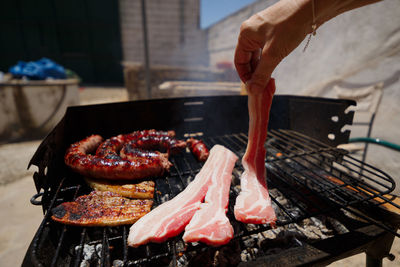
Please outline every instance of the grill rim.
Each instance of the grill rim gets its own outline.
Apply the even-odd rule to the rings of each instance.
[[[135,101],[135,102],[94,105],[83,107],[72,107],[68,109],[65,116],[56,127],[46,138],[39,147],[29,164],[39,166],[39,172],[34,174],[35,185],[38,193],[38,198],[42,194],[41,202],[45,216],[57,189],[59,184],[59,177],[68,175],[68,171],[63,164],[63,153],[72,140],[76,141],[81,139],[85,136],[85,132],[75,133],[69,136],[72,127],[79,132],[78,127],[74,126],[74,121],[78,115],[84,112],[90,111],[82,121],[96,113],[103,114],[111,109],[116,107],[117,112],[129,109],[135,106],[142,108],[146,105],[153,106],[159,104],[172,106],[190,102],[204,102],[200,109],[195,111],[206,118],[194,128],[188,127],[183,129],[194,130],[190,132],[196,132],[196,129],[203,129],[206,124],[210,121],[210,115],[205,114],[204,109],[217,104],[222,107],[222,112],[213,113],[211,120],[225,119],[231,117],[235,118],[234,124],[246,133],[248,124],[243,122],[248,120],[247,112],[243,112],[245,107],[247,107],[247,96],[224,96],[222,97],[202,97],[184,98],[165,100],[157,100]],[[273,105],[270,120],[270,128],[275,129],[279,128],[286,129],[292,129],[315,138],[323,136],[327,136],[326,131],[336,131],[338,138],[333,142],[347,142],[349,133],[348,131],[341,133],[342,127],[346,124],[351,124],[354,113],[352,112],[345,113],[345,110],[351,105],[355,105],[355,101],[324,99],[320,98],[288,96],[279,95],[274,97]],[[317,109],[322,106],[320,121],[323,133],[311,133],[309,128],[302,128],[301,125],[304,124],[304,118],[295,118],[300,105],[302,110],[306,115],[311,110]],[[138,127],[130,125],[130,127],[141,129],[149,128],[164,129],[174,129],[168,125],[167,128],[154,125],[147,127],[142,126]],[[333,123],[330,120],[332,114],[339,115],[339,123]],[[233,114],[228,112],[239,106],[239,112]],[[215,136],[206,132],[205,136]],[[156,114],[161,109],[157,109],[153,112]],[[286,110],[290,110],[288,114],[283,113]],[[237,125],[238,121],[242,122],[241,126]],[[96,119],[97,123],[103,119]],[[171,120],[167,120],[167,124],[171,123]],[[71,139],[65,139],[66,135]],[[224,101],[226,105],[221,105]],[[228,120],[230,124],[233,120]],[[117,134],[123,132],[119,130]],[[107,136],[111,136],[114,134],[108,134]],[[178,122],[173,121],[174,125]]]

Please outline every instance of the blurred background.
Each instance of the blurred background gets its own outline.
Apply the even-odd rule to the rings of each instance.
[[[32,177],[33,170],[26,170],[29,161],[40,142],[61,119],[68,106],[172,97],[243,94],[233,63],[233,57],[240,25],[246,19],[276,2],[272,0],[121,0],[117,1],[97,0],[44,0],[36,1],[22,0],[8,1],[0,2],[0,161],[4,167],[0,168],[0,184],[10,205],[18,205],[15,199],[18,195],[10,192],[6,187],[21,188],[17,183],[29,184],[26,194],[29,198],[34,192]],[[354,99],[359,103],[354,121],[360,124],[348,128],[352,130],[351,138],[368,137],[387,141],[388,146],[370,144],[366,152],[364,143],[354,143],[347,147],[373,165],[383,170],[400,182],[400,153],[397,149],[400,142],[400,0],[387,0],[345,13],[321,26],[312,38],[307,50],[303,54],[304,42],[280,64],[273,74],[277,87],[277,94],[285,94]],[[15,258],[6,245],[0,253],[1,257]],[[41,213],[36,211],[27,217],[40,221]],[[28,199],[24,197],[19,205],[23,207],[30,205]],[[11,251],[17,251],[27,245],[25,241],[20,241],[20,246]],[[31,229],[26,235],[30,242],[33,233]],[[0,236],[7,243],[12,239]],[[3,202],[2,210],[9,207]]]

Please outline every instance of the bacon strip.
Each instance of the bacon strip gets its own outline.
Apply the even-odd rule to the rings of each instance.
[[[275,91],[275,81],[271,78],[266,89],[261,92],[248,92],[249,126],[248,142],[245,155],[242,160],[244,171],[241,177],[241,191],[236,200],[234,208],[234,213],[237,220],[246,223],[261,224],[276,222],[276,216],[272,206],[267,187],[266,180],[266,174],[265,161],[266,151],[264,145],[267,135],[267,131],[269,116],[273,95]]]
[[[216,145],[211,149],[209,158],[195,178],[182,192],[172,199],[160,205],[139,220],[130,228],[130,232],[128,238],[128,245],[135,247],[151,242],[163,242],[169,238],[177,235],[182,232],[200,206],[207,192],[208,188],[212,181],[211,177],[214,172],[221,167],[221,162],[224,162],[228,152],[231,153],[228,149],[220,145]]]
[[[197,210],[190,222],[186,227],[183,239],[186,242],[202,242],[208,245],[217,246],[227,244],[233,237],[233,228],[226,215],[229,198],[229,191],[232,178],[232,172],[238,157],[232,152],[230,151],[225,153],[225,158],[220,162],[220,166],[213,171],[210,185],[205,198],[205,202],[200,205],[200,209]]]

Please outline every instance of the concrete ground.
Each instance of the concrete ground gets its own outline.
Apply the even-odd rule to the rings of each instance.
[[[32,177],[33,173],[36,169],[35,166],[27,170],[28,163],[40,143],[40,140],[36,141],[0,145],[0,216],[2,219],[0,222],[0,266],[17,266],[21,264],[28,247],[43,217],[41,207],[30,204],[30,198],[36,193]],[[122,88],[85,88],[79,92],[81,104],[91,104],[121,101],[125,101],[128,99],[126,90]],[[365,254],[360,254],[331,264],[330,266],[365,266]],[[395,262],[391,262],[386,259],[384,261],[383,266],[400,266],[400,239],[396,238],[391,253],[396,256]]]

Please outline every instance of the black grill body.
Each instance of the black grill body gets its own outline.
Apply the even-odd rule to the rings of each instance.
[[[228,245],[221,248],[212,248],[202,245],[184,244],[179,236],[161,244],[151,244],[134,249],[127,247],[126,242],[129,226],[84,228],[61,225],[52,221],[50,209],[65,201],[71,201],[78,196],[90,192],[81,176],[70,171],[64,164],[64,154],[69,145],[92,134],[100,134],[105,138],[142,129],[175,130],[179,139],[199,134],[209,148],[216,143],[226,146],[240,157],[244,154],[247,142],[248,117],[246,96],[219,96],[152,100],[85,106],[70,107],[61,121],[40,145],[30,163],[39,167],[34,179],[38,194],[32,198],[31,203],[43,205],[44,219],[33,239],[23,265],[48,266],[81,266],[86,250],[90,246],[98,250],[95,265],[148,266],[178,265],[184,259],[186,264],[194,265],[201,258],[202,266],[209,265],[223,250],[232,255],[240,255],[241,251],[254,249],[245,242],[249,236],[262,234],[272,228],[268,225],[249,227],[234,220],[233,207],[237,192],[234,187],[238,182],[242,169],[240,161],[234,169],[228,216],[235,229],[235,237]],[[347,234],[335,234],[330,238],[308,242],[273,253],[261,249],[261,245],[257,243],[257,254],[253,250],[250,263],[233,256],[227,259],[229,265],[270,264],[285,266],[308,264],[323,264],[366,250],[379,238],[392,238],[396,231],[392,224],[374,220],[363,214],[365,207],[370,211],[380,204],[370,200],[376,197],[387,203],[391,201],[385,196],[393,190],[394,182],[388,175],[349,156],[346,151],[336,149],[335,145],[348,142],[349,132],[340,130],[347,124],[351,124],[354,113],[345,111],[351,105],[356,105],[353,101],[279,95],[274,97],[270,118],[266,162],[270,192],[278,218],[277,227],[283,227],[322,215],[337,219],[348,228]],[[156,205],[172,198],[185,188],[202,166],[188,153],[174,156],[171,160],[174,165],[166,176],[154,179],[159,194],[155,194]],[[363,220],[355,220],[345,216],[344,211],[354,214]],[[356,188],[360,192],[354,195],[348,187]],[[294,255],[289,263],[287,255]],[[355,211],[356,208],[363,208],[363,212]],[[346,242],[349,240],[358,240],[361,242]],[[359,166],[365,169],[362,173]]]

